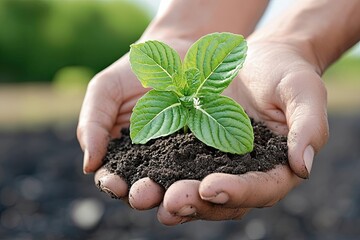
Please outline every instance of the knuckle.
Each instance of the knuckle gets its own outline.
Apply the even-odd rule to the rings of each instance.
[[[88,90],[90,90],[98,88],[98,87],[102,81],[102,80],[104,77],[104,73],[102,72],[98,73],[89,81],[88,87]]]

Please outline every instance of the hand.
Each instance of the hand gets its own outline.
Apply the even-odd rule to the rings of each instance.
[[[105,155],[108,143],[111,138],[119,137],[120,129],[128,125],[132,109],[138,98],[145,93],[145,90],[136,79],[131,71],[127,54],[112,65],[94,77],[89,84],[87,90],[82,107],[77,130],[77,136],[84,154],[83,169],[84,173],[95,172],[102,164],[102,159]]]
[[[244,66],[239,75],[241,79],[238,83],[238,100],[252,117],[258,120],[264,121],[273,131],[288,136],[289,163],[291,168],[297,176],[304,179],[308,178],[311,170],[314,154],[322,148],[328,139],[327,104],[327,97],[326,90],[320,76],[320,72],[319,67],[315,65],[316,58],[312,52],[305,45],[287,44],[274,41],[252,40],[250,38],[248,55]]]
[[[133,208],[139,210],[147,210],[158,206],[158,220],[165,225],[174,225],[195,220],[231,220],[240,219],[252,208],[270,207],[280,200],[293,188],[302,181],[286,166],[279,166],[268,172],[250,172],[243,175],[235,175],[216,173],[209,175],[201,181],[193,180],[184,180],[178,181],[171,185],[165,193],[163,188],[148,178],[144,178],[139,180],[133,184],[128,193],[128,187],[124,181],[118,176],[110,173],[103,167],[95,173],[95,180],[96,184],[101,185],[102,190],[107,193],[112,197],[121,199],[128,203]]]
[[[302,58],[295,49],[285,45],[278,45],[263,43],[249,43],[250,47],[246,63],[240,74],[241,81],[235,81],[225,93],[240,102],[251,116],[263,121],[276,132],[283,134],[289,134],[289,153],[291,170],[286,166],[280,166],[268,172],[253,172],[238,176],[234,175],[215,173],[208,176],[200,182],[195,180],[184,180],[174,183],[165,193],[161,187],[147,178],[137,181],[130,189],[128,195],[128,186],[117,176],[109,173],[104,169],[100,169],[95,176],[95,181],[100,184],[103,189],[112,195],[126,200],[134,208],[141,210],[152,208],[159,205],[158,216],[159,221],[167,225],[172,225],[198,219],[212,220],[239,219],[252,208],[271,206],[280,200],[293,188],[301,182],[301,178],[307,178],[311,167],[315,149],[317,150],[327,141],[326,98],[326,92],[321,80],[314,67]]]

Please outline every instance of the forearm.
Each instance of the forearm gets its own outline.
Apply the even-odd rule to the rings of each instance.
[[[204,35],[214,32],[229,32],[241,34],[247,36],[253,31],[259,19],[260,19],[268,4],[268,0],[255,0],[251,1],[245,0],[226,0],[222,1],[216,0],[163,0],[158,13],[148,28],[144,35],[157,31],[157,34],[161,34],[167,37],[179,37],[195,40]]]
[[[271,41],[288,43],[303,48],[304,52],[302,52],[309,61],[316,66],[319,73],[322,74],[326,68],[344,53],[348,49],[360,40],[360,0],[348,0],[344,1],[334,0],[304,0],[298,2],[295,6],[264,28],[259,32],[255,38],[268,39]]]

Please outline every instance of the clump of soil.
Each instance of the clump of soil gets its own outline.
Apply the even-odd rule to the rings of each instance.
[[[148,177],[162,186],[166,189],[174,182],[183,179],[195,179],[200,180],[211,173],[217,172],[233,174],[243,174],[250,171],[268,171],[280,164],[287,164],[288,160],[287,149],[287,137],[275,135],[264,124],[252,122],[255,136],[253,152],[242,155],[237,155],[222,152],[206,145],[194,137],[192,133],[185,134],[180,131],[169,136],[152,140],[144,145],[135,145],[131,143],[128,129],[122,129],[122,137],[111,141],[108,148],[108,152],[104,160],[104,164],[109,171],[117,174],[125,180],[130,186],[136,181],[144,177]]]

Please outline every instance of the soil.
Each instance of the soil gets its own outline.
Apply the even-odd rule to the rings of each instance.
[[[253,151],[244,155],[237,155],[222,152],[206,145],[200,141],[191,133],[185,134],[181,131],[171,135],[151,141],[144,145],[135,145],[131,143],[128,129],[122,129],[122,138],[113,140],[109,145],[108,152],[104,160],[105,166],[112,172],[117,174],[124,179],[130,185],[142,178],[148,177],[162,186],[166,189],[173,183],[182,179],[193,179],[200,180],[212,173],[217,172],[233,174],[243,174],[250,171],[268,171],[280,164],[287,164],[288,160],[287,153],[287,137],[275,135],[264,124],[252,122],[254,131],[254,147]]]

